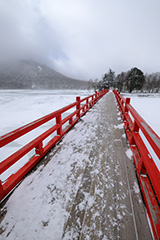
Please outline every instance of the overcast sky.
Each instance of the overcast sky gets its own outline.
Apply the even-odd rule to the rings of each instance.
[[[0,0],[0,60],[23,58],[30,58],[48,64],[58,71],[68,76],[80,79],[100,78],[110,68],[118,74],[123,71],[127,71],[134,67],[138,67],[145,73],[156,72],[160,71],[160,0],[65,0]]]

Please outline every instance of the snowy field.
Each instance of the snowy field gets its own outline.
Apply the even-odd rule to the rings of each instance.
[[[85,90],[43,90],[39,91],[31,90],[0,90],[0,111],[1,115],[0,122],[0,136],[1,136],[15,129],[24,125],[41,117],[50,113],[71,103],[75,101],[77,96],[84,97],[93,94],[93,92]],[[131,104],[137,111],[153,129],[160,137],[160,94],[122,94],[125,98],[130,96],[131,100]]]
[[[0,136],[1,136],[20,127],[57,110],[76,101],[76,96],[83,98],[94,93],[86,90],[0,90],[0,111],[1,115],[0,122]],[[11,154],[19,149],[23,146],[28,142],[45,131],[54,124],[53,120],[52,120],[42,126],[20,138],[0,149],[0,162],[6,158]],[[34,155],[33,149],[29,154],[24,157],[20,162],[13,165],[13,167],[0,176],[2,181],[3,181],[10,176],[11,173],[15,171],[21,167]],[[70,111],[73,112],[72,108]],[[69,114],[69,111],[66,113]]]
[[[76,101],[76,96],[80,96],[82,98],[87,96],[93,94],[93,92],[82,90],[0,90],[0,110],[1,114],[0,123],[1,128],[0,129],[0,136],[1,136],[28,123],[46,115],[71,103]]]
[[[81,90],[36,90],[0,90],[0,111],[1,115],[0,122],[0,136],[39,118],[50,113],[71,103],[75,101],[77,96],[83,98],[94,93],[92,92]],[[153,129],[160,137],[160,94],[123,94],[125,98],[130,96],[132,105],[137,111]],[[54,123],[48,122],[43,128],[39,128],[33,131],[25,136],[20,138],[4,147],[0,151],[1,161],[7,157],[12,153],[16,151],[33,138],[46,130]],[[1,180],[3,181],[9,176],[12,171],[17,171],[17,165],[15,164],[12,170],[1,175]],[[34,152],[32,150],[21,162],[21,166],[18,162],[18,168],[24,165],[29,158],[33,156]],[[160,170],[160,164],[153,151],[151,154]],[[150,148],[147,142],[148,148]]]

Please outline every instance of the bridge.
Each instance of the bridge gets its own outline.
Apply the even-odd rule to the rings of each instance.
[[[1,183],[0,193],[1,199],[1,212],[0,239],[51,239],[55,240],[62,239],[103,239],[140,239],[138,240],[160,239],[160,228],[159,189],[156,187],[159,182],[159,176],[156,167],[151,163],[153,174],[148,169],[150,166],[142,156],[141,151],[147,151],[142,144],[143,148],[137,147],[137,141],[139,144],[140,139],[137,140],[137,134],[143,119],[139,119],[129,103],[128,99],[125,100],[118,92],[108,92],[102,91],[82,100],[78,97],[76,102],[62,109],[4,136],[0,139],[2,147],[36,127],[53,118],[57,119],[54,126],[46,132],[29,143],[21,149],[3,161],[0,166],[1,173],[4,172],[33,148],[35,148],[35,155],[19,170],[15,173],[9,176],[5,181]],[[42,141],[55,131],[57,132],[45,147],[43,146]],[[64,117],[62,114],[70,108],[75,108],[72,114]],[[129,116],[129,110],[135,118],[133,123]],[[4,198],[16,187],[14,191],[8,198]],[[62,127],[68,121],[68,126]],[[137,148],[139,153],[139,157],[137,157]],[[155,177],[157,181],[155,184]]]

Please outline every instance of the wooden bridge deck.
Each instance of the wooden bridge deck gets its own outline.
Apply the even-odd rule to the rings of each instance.
[[[135,172],[133,161],[127,157],[126,152],[128,148],[115,100],[113,94],[109,93],[104,96],[79,122],[64,138],[61,143],[54,148],[44,159],[36,170],[28,176],[14,192],[1,211],[6,212],[1,220],[1,232],[0,239],[50,239],[54,240],[63,239],[67,240],[72,239],[97,240],[114,239],[130,240],[134,239],[144,240],[148,240],[152,239],[143,203],[139,189]]]

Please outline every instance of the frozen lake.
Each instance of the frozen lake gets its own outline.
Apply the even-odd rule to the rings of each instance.
[[[81,90],[0,90],[0,111],[1,115],[0,122],[0,136],[1,136],[35,120],[59,109],[76,101],[76,96],[83,98],[89,95],[93,94],[93,91]],[[54,120],[49,122],[14,141],[4,147],[0,149],[0,161],[3,160],[26,144],[28,142],[48,129],[53,124],[54,126]],[[16,171],[21,167],[34,155],[34,151],[31,151],[20,161],[13,165],[13,167],[1,175],[1,180],[3,181],[12,173]],[[50,140],[48,137],[48,141]]]
[[[71,103],[76,101],[76,96],[80,96],[82,98],[89,95],[93,94],[93,91],[81,90],[0,90],[0,111],[1,115],[0,122],[0,136],[1,136],[11,131],[28,123],[46,115]]]

